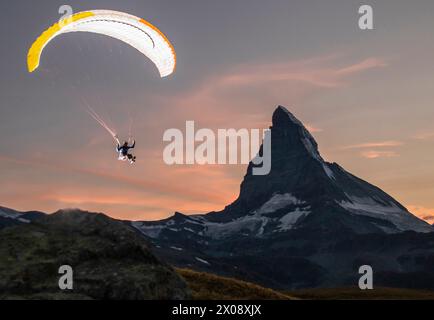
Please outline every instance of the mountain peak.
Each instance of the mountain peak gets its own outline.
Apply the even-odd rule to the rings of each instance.
[[[285,107],[281,105],[278,105],[273,114],[272,118],[273,120],[273,124],[278,124],[275,122],[278,122],[282,120],[284,121],[289,119],[290,120],[294,123],[300,125],[302,125],[300,121]]]
[[[272,123],[273,125],[272,129],[276,132],[280,131],[283,135],[284,139],[280,139],[276,140],[279,144],[282,143],[286,144],[290,143],[292,147],[296,147],[296,145],[301,145],[308,153],[311,157],[323,163],[323,160],[319,153],[318,149],[318,145],[314,138],[302,123],[302,122],[293,115],[286,107],[279,105],[275,110],[272,117]],[[278,136],[282,136],[279,133]],[[273,143],[275,141],[272,139]]]
[[[279,105],[275,110],[273,113],[272,120],[273,126],[276,126],[283,125],[289,121],[296,125],[301,126],[303,126],[301,122],[289,111],[286,107]]]
[[[329,221],[336,221],[342,218],[341,222],[357,232],[375,232],[379,229],[388,232],[398,232],[404,230],[415,230],[423,232],[432,231],[432,228],[412,215],[397,201],[380,189],[353,175],[335,163],[331,164],[323,160],[318,150],[318,146],[314,138],[300,121],[284,106],[279,105],[275,110],[272,117],[271,138],[271,170],[269,174],[264,176],[256,176],[252,174],[253,163],[250,163],[247,172],[241,184],[239,197],[221,212],[210,213],[210,217],[219,221],[235,219],[246,215],[246,213],[261,212],[264,206],[274,206],[276,202],[284,203],[288,211],[293,210],[300,214],[308,209],[303,205],[309,206],[311,212],[310,219],[316,219],[323,221],[327,215],[334,218]],[[349,215],[356,221],[358,216],[367,217],[376,221],[359,223],[359,221],[348,223]],[[302,223],[303,219],[299,218],[298,223]],[[321,221],[320,226],[326,227]],[[296,202],[297,210],[293,208]],[[344,213],[338,218],[334,217]]]

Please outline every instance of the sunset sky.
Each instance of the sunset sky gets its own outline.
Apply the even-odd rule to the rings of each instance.
[[[206,1],[202,0],[70,1],[75,12],[92,9],[111,9],[133,14],[151,22],[167,35],[177,51],[177,71],[170,77],[160,78],[155,67],[138,52],[120,41],[99,35],[84,33],[67,34],[56,39],[45,48],[39,69],[30,75],[27,71],[26,60],[27,50],[39,34],[59,18],[58,9],[65,1],[17,1],[4,1],[0,4],[2,51],[0,79],[0,205],[20,210],[41,210],[47,212],[73,207],[102,212],[116,218],[152,220],[171,216],[173,212],[200,213],[221,209],[236,198],[246,165],[169,166],[163,163],[163,132],[169,128],[185,129],[185,120],[194,120],[198,128],[269,128],[273,111],[278,104],[284,105],[308,127],[318,142],[321,154],[327,161],[336,162],[352,173],[380,187],[420,217],[434,223],[434,37],[434,1],[366,0],[374,9],[374,30],[363,31],[358,28],[358,11],[361,1],[260,0]],[[118,161],[113,140],[85,111],[83,100],[87,102],[123,136],[127,137],[130,116],[134,119],[133,132],[137,142],[137,162],[134,166]]]

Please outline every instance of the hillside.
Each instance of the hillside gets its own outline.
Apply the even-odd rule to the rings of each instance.
[[[321,288],[297,290],[284,292],[280,292],[251,283],[232,278],[224,277],[209,273],[194,271],[190,269],[183,269],[177,268],[176,271],[186,281],[192,292],[192,298],[195,300],[215,300],[219,299],[226,300],[309,300],[398,300],[402,299],[409,300],[434,300],[434,291],[379,287],[372,290],[361,290],[357,287],[337,288]]]
[[[0,299],[119,299],[132,300],[155,299],[184,299],[190,296],[185,283],[174,271],[171,267],[154,256],[145,240],[123,223],[103,215],[75,210],[67,210],[48,215],[33,222],[6,228],[0,230]],[[61,265],[70,265],[73,270],[73,290],[59,290],[58,281],[60,276],[58,270]]]
[[[232,278],[224,277],[208,273],[195,271],[188,269],[176,269],[176,271],[187,283],[192,292],[192,298],[196,300],[286,300],[293,299],[293,297],[280,292],[251,283]]]

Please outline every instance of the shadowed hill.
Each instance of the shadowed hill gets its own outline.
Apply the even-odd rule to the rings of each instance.
[[[73,210],[65,210],[43,217],[32,223],[0,229],[0,298],[49,299],[181,299],[189,297],[189,292],[184,281],[176,274],[170,266],[157,259],[149,249],[146,241],[133,230],[122,222],[111,219],[104,215]],[[70,265],[73,269],[73,290],[61,291],[58,286],[58,270],[61,265]]]

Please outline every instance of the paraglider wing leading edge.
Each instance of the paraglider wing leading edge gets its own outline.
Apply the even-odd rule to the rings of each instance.
[[[165,35],[158,29],[147,21],[132,15],[120,12],[107,10],[91,10],[77,13],[54,24],[46,30],[38,37],[29,50],[27,58],[28,71],[33,72],[38,68],[42,52],[47,44],[56,37],[62,34],[72,32],[91,32],[109,36],[115,38],[128,44],[136,49],[151,60],[157,68],[161,77],[166,77],[174,72],[176,65],[176,54],[174,48]]]

